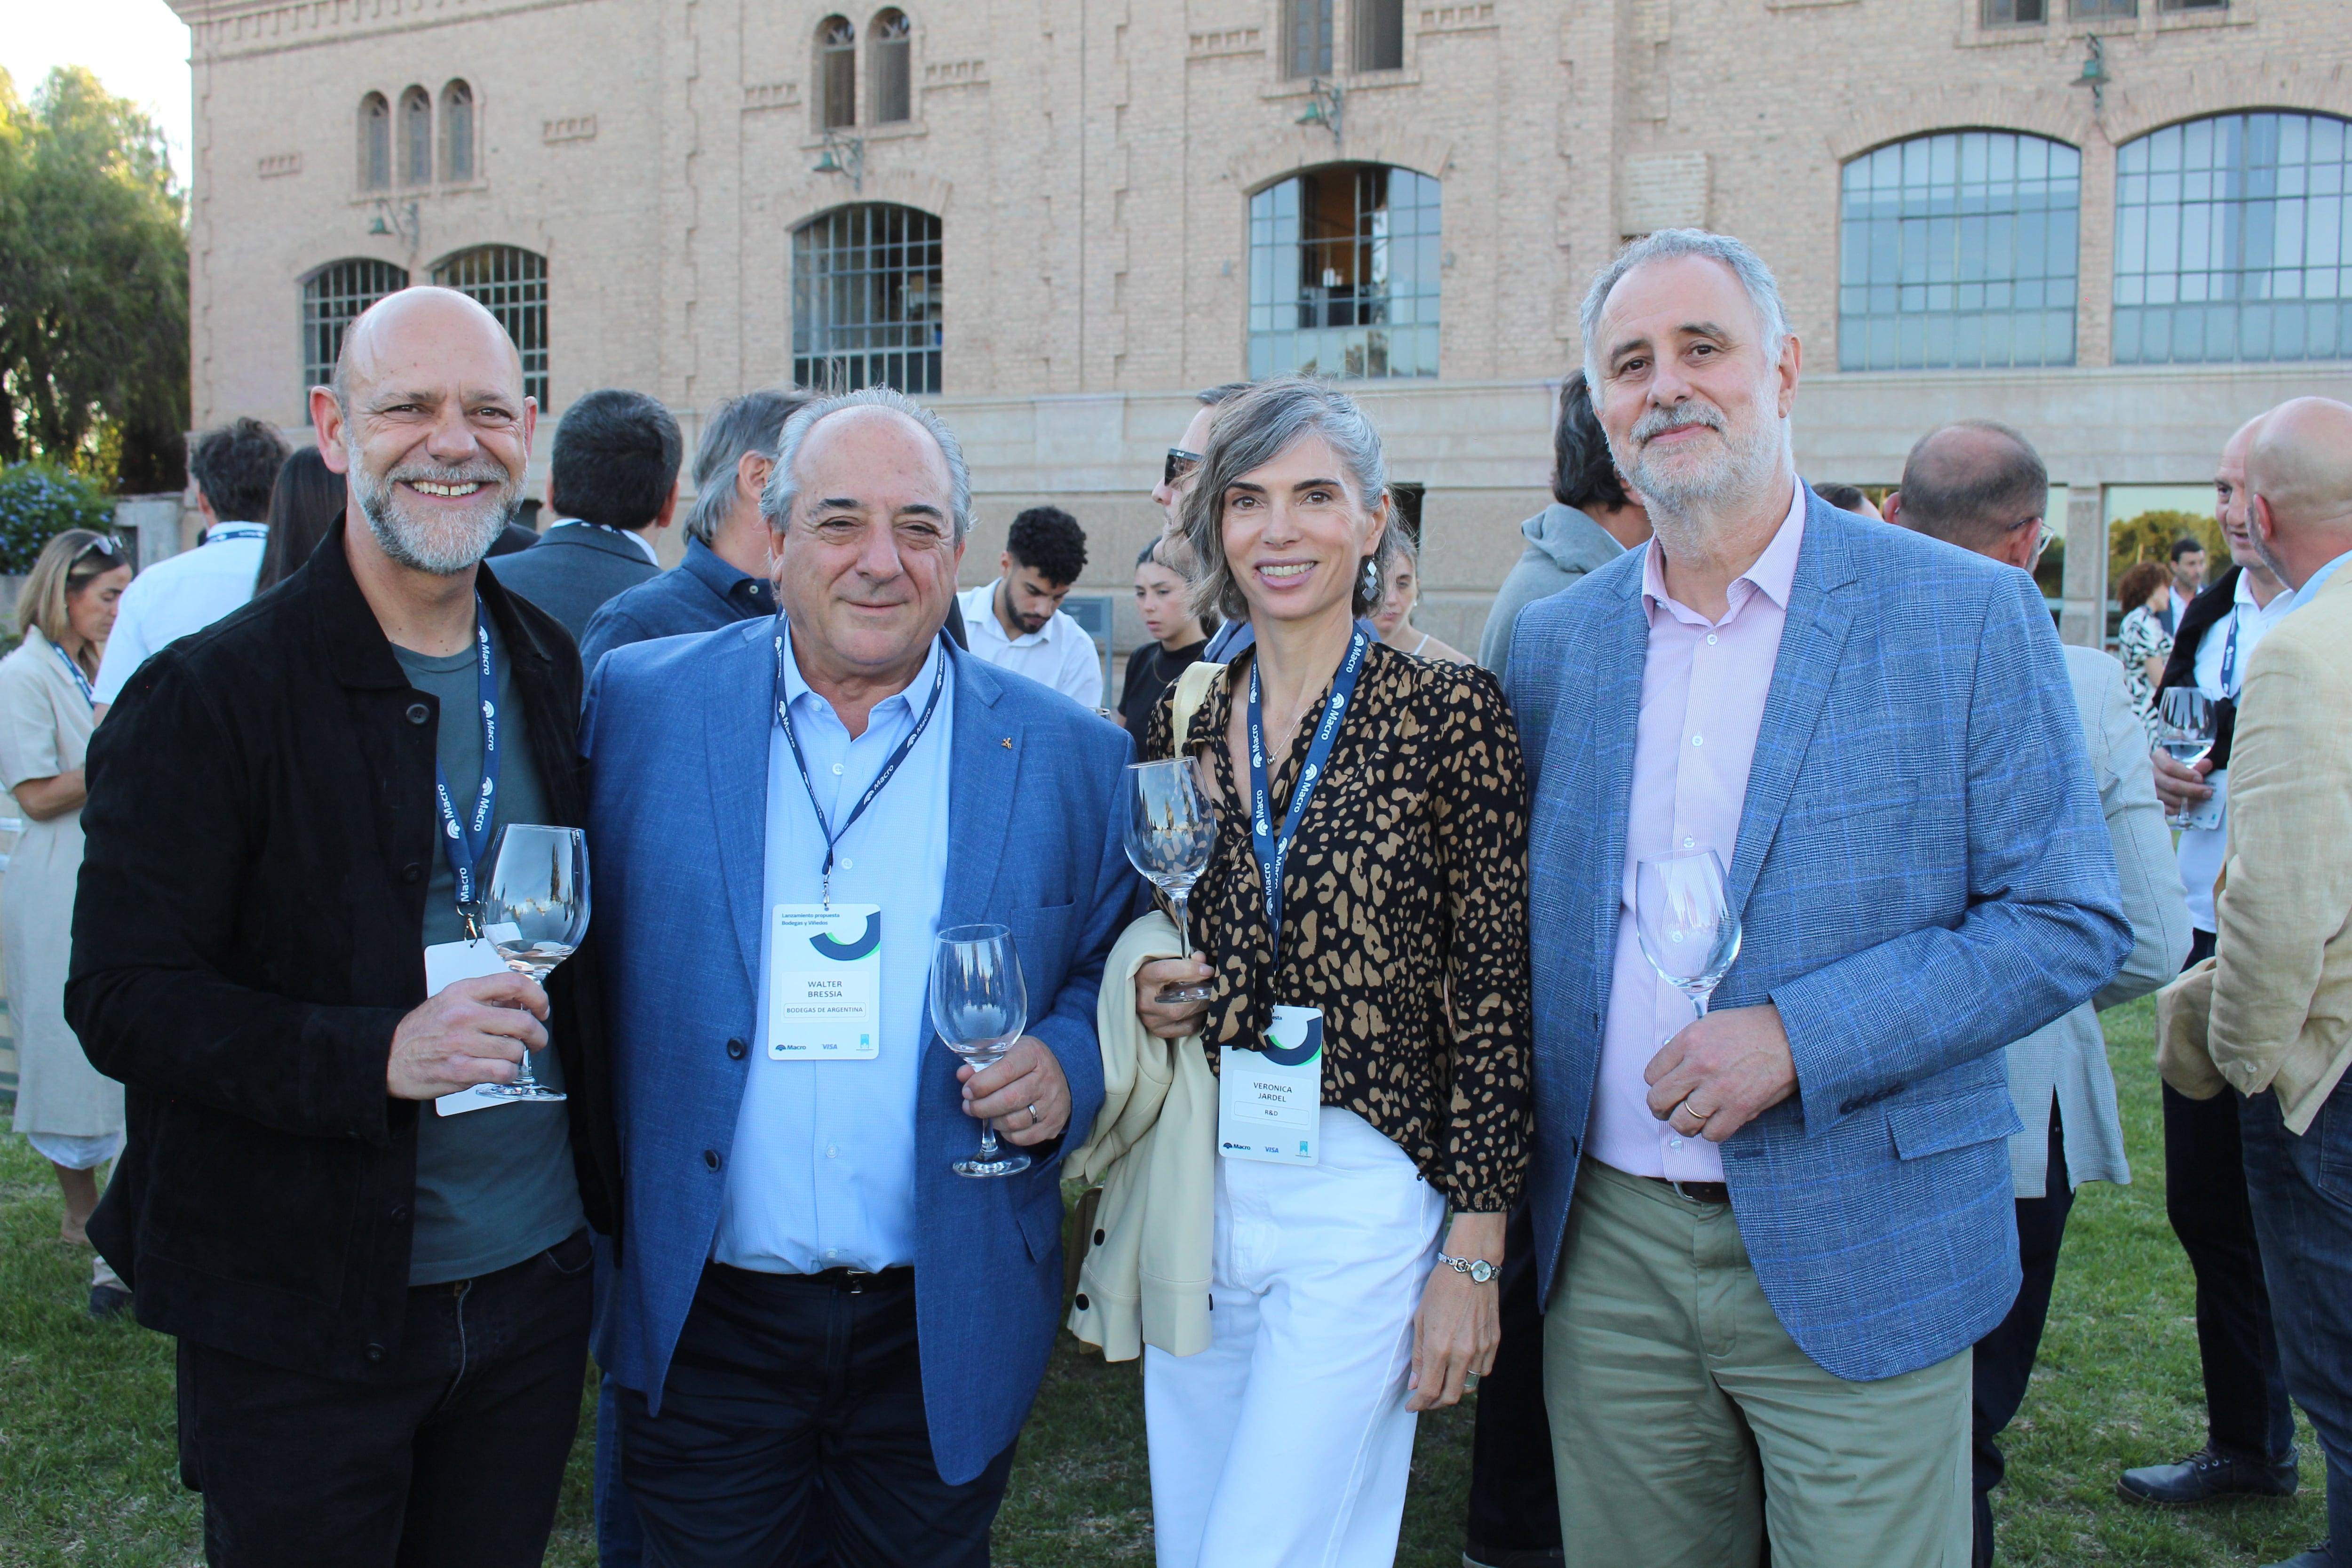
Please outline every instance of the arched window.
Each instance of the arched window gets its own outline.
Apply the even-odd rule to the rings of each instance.
[[[871,120],[877,124],[911,120],[911,24],[903,12],[889,8],[876,15],[869,32],[869,55]]]
[[[360,187],[364,190],[388,189],[392,184],[393,163],[390,107],[383,93],[370,92],[361,101],[358,118],[358,169]]]
[[[327,383],[332,374],[349,322],[383,297],[409,286],[408,272],[394,264],[369,258],[350,258],[331,263],[310,275],[301,285],[301,333],[305,407],[310,387]]]
[[[2118,148],[2113,358],[2118,363],[2293,361],[2352,357],[2352,256],[2347,242],[2352,216],[2352,140],[2346,121],[2320,114],[2258,110],[2172,124]]]
[[[454,79],[442,89],[442,116],[443,178],[453,183],[470,182],[476,175],[476,125],[474,96],[467,81]]]
[[[455,254],[433,267],[432,282],[466,293],[488,309],[506,330],[519,349],[524,372],[526,395],[537,400],[542,411],[548,407],[547,267],[544,257],[512,246],[486,246]]]
[[[847,18],[835,15],[820,22],[816,36],[818,97],[821,129],[853,126],[856,122],[856,31]]]
[[[1843,166],[1839,359],[1841,370],[2066,365],[2074,362],[2081,156],[2074,148],[2033,135],[1973,130],[1918,136],[1858,157]]]
[[[1400,69],[1403,66],[1404,0],[1356,0],[1352,7],[1355,68],[1360,71]]]
[[[1283,0],[1286,35],[1285,44],[1288,75],[1296,79],[1330,75],[1332,70],[1334,0]]]
[[[1252,380],[1292,371],[1352,377],[1420,377],[1438,374],[1441,233],[1440,182],[1408,169],[1343,163],[1296,175],[1255,195],[1250,203],[1250,294],[1248,373]]]
[[[824,214],[794,231],[793,244],[793,379],[798,384],[842,390],[884,384],[913,395],[941,391],[941,224],[936,216],[901,205],[864,203]]]
[[[412,86],[402,96],[400,110],[401,177],[403,184],[422,184],[430,183],[433,174],[432,147],[433,108],[430,97],[422,87]]]

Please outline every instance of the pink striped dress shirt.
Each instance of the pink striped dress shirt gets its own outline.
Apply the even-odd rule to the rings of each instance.
[[[1759,559],[1728,588],[1727,615],[1715,624],[1667,595],[1658,543],[1645,549],[1643,602],[1649,624],[1610,998],[1586,1150],[1593,1158],[1629,1173],[1683,1181],[1720,1182],[1724,1172],[1717,1145],[1702,1138],[1685,1138],[1650,1112],[1644,1070],[1660,1048],[1695,1018],[1690,1002],[1651,966],[1641,949],[1634,924],[1636,870],[1641,858],[1711,847],[1730,871],[1753,753],[1776,664],[1803,532],[1805,486],[1799,480],[1782,524]]]

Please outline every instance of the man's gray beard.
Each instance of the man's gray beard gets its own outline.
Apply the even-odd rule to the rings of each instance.
[[[1631,462],[1617,453],[1620,465],[1655,518],[1701,526],[1724,510],[1759,492],[1776,471],[1785,438],[1780,421],[1759,402],[1749,411],[1752,416],[1744,436],[1735,428],[1727,411],[1725,426],[1717,431],[1725,448],[1700,466],[1671,472],[1651,462],[1646,444],[1637,447]]]
[[[486,556],[517,510],[521,489],[512,476],[502,474],[494,493],[495,505],[474,519],[460,515],[438,525],[404,516],[396,498],[395,479],[373,475],[363,465],[360,453],[352,451],[347,479],[375,538],[386,555],[401,566],[439,576],[454,576],[474,567]],[[465,482],[450,476],[446,482]]]

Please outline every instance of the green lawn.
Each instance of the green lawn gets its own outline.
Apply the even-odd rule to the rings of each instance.
[[[2010,1436],[2011,1482],[1998,1498],[2003,1562],[2021,1564],[2245,1565],[2287,1557],[2324,1534],[2316,1447],[2306,1428],[2301,1443],[2308,1490],[2292,1503],[2250,1503],[2174,1516],[2126,1506],[2111,1489],[2119,1468],[2188,1453],[2204,1436],[2187,1268],[2164,1220],[2157,1089],[2149,1059],[2150,1007],[2142,1002],[2107,1020],[2137,1185],[2086,1187],[2074,1211],[2050,1331],[2030,1398]],[[132,1327],[92,1324],[79,1313],[88,1261],[55,1240],[58,1209],[53,1180],[20,1140],[0,1140],[0,1565],[187,1565],[200,1562],[198,1500],[176,1486],[170,1342]],[[1027,1434],[997,1536],[996,1561],[1018,1568],[1150,1562],[1149,1496],[1137,1363],[1108,1366],[1065,1342]],[[1423,1422],[1401,1564],[1448,1568],[1458,1563],[1471,1426],[1465,1410]],[[587,1503],[588,1429],[584,1420],[550,1563],[593,1563]]]

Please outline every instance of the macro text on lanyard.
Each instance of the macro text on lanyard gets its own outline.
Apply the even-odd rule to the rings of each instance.
[[[1355,689],[1370,643],[1360,625],[1352,632],[1349,648],[1335,676],[1330,696],[1316,728],[1313,742],[1293,790],[1278,839],[1273,834],[1257,659],[1252,659],[1247,712],[1247,733],[1251,775],[1253,846],[1261,874],[1272,959],[1279,970],[1283,905],[1283,869],[1309,800],[1331,752],[1341,721]]]
[[[92,684],[77,661],[61,647],[51,642],[51,649],[64,664],[72,677],[81,694],[94,710],[97,705]]]
[[[783,675],[785,636],[781,626],[774,638],[776,663],[774,696],[777,718],[800,772],[820,829],[826,837],[827,852],[821,874],[821,901],[829,909],[829,879],[838,844],[887,784],[909,754],[936,711],[943,687],[948,660],[942,654],[938,657],[938,666],[929,700],[910,731],[889,754],[873,782],[867,786],[838,829],[832,827],[819,801],[789,714]]]
[[[206,531],[200,544],[206,545],[221,542],[243,540],[267,540],[268,531],[265,525],[247,523],[216,524]]]
[[[446,772],[436,759],[436,800],[455,885],[455,901],[470,942],[481,936],[477,877],[489,847],[499,766],[496,679],[490,638],[481,599],[477,594],[477,630],[480,712],[484,736],[480,787],[469,818],[460,823]]]

